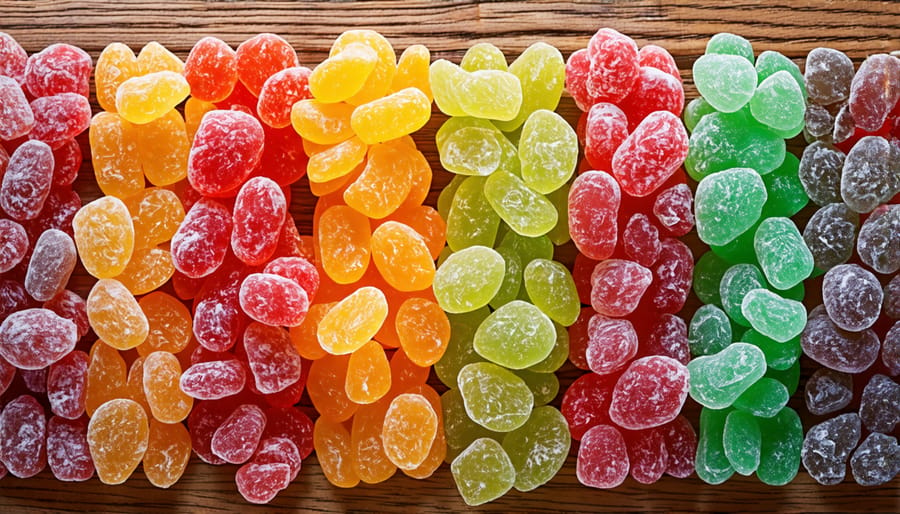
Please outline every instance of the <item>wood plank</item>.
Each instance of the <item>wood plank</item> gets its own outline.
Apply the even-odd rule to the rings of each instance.
[[[595,29],[607,25],[634,37],[640,45],[654,43],[671,50],[685,78],[688,99],[697,96],[689,76],[692,62],[702,53],[708,37],[722,30],[738,33],[753,41],[756,51],[777,50],[800,62],[809,50],[821,45],[841,49],[858,61],[870,54],[900,49],[900,5],[895,1],[736,0],[731,2],[666,0],[550,2],[404,1],[346,2],[118,1],[0,1],[0,30],[12,34],[30,54],[59,41],[81,46],[96,59],[105,44],[119,40],[137,49],[149,41],[158,40],[184,59],[197,39],[212,34],[234,45],[259,32],[276,32],[297,47],[302,63],[310,66],[324,58],[333,39],[345,29],[365,27],[381,31],[399,51],[415,42],[428,45],[434,57],[458,61],[466,48],[479,41],[493,42],[511,57],[539,39],[559,47],[565,56],[584,46]],[[547,485],[530,493],[514,492],[478,510],[490,511],[627,510],[667,511],[724,510],[769,511],[900,511],[900,485],[897,480],[879,488],[863,488],[849,481],[835,487],[820,487],[803,472],[790,485],[780,488],[764,486],[754,477],[737,477],[719,486],[709,486],[695,477],[680,481],[668,477],[649,487],[630,480],[613,491],[596,491],[579,486],[574,474],[574,451],[560,475]],[[234,466],[214,467],[193,461],[183,479],[170,490],[154,489],[139,472],[126,485],[111,487],[94,480],[79,484],[59,483],[47,471],[29,480],[8,477],[0,483],[0,510],[193,511],[249,509],[233,487]],[[313,456],[305,463],[299,478],[268,507],[313,510],[369,510],[442,512],[464,510],[446,466],[424,482],[398,476],[382,484],[345,490],[328,485]],[[436,171],[429,204],[451,176],[441,170],[433,142],[435,132],[445,118],[437,114],[414,138]],[[314,200],[303,183],[294,186],[292,209],[303,234],[310,234]],[[75,187],[86,201],[99,196],[88,161]],[[559,111],[573,124],[580,115],[570,98],[564,98]],[[79,268],[74,279],[75,289],[85,294],[93,281]],[[580,373],[569,365],[559,376],[564,387]],[[689,244],[697,252],[702,246],[694,235]],[[693,297],[686,310],[691,312],[698,304]],[[695,418],[696,405],[688,409]]]

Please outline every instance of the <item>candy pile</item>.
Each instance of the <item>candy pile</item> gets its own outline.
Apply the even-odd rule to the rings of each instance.
[[[784,138],[794,137],[803,130],[806,93],[802,75],[795,64],[777,52],[765,51],[755,59],[750,42],[733,34],[718,34],[709,41],[705,54],[694,63],[694,80],[703,98],[692,101],[684,116],[692,132],[686,166],[689,174],[700,181],[695,195],[698,236],[713,249],[698,260],[693,289],[704,305],[697,310],[689,325],[689,346],[695,359],[690,362],[692,396],[702,407],[696,469],[701,480],[717,485],[736,472],[747,476],[754,472],[765,484],[782,485],[793,479],[799,468],[799,453],[803,432],[798,414],[786,405],[799,380],[800,335],[806,323],[803,280],[813,271],[813,258],[791,218],[809,201],[798,178],[798,160],[786,151]]]
[[[891,481],[900,471],[900,446],[893,434],[900,419],[900,384],[888,377],[900,374],[900,280],[900,209],[892,199],[900,190],[900,155],[897,144],[900,133],[900,59],[884,54],[870,56],[855,73],[852,62],[844,53],[826,48],[814,49],[807,58],[805,78],[809,94],[806,135],[814,141],[804,150],[799,175],[812,201],[819,206],[802,234],[813,255],[817,270],[825,273],[821,283],[823,304],[812,310],[800,340],[804,353],[821,366],[806,383],[804,398],[808,410],[818,417],[842,412],[854,401],[854,386],[864,386],[856,408],[813,426],[803,442],[802,464],[817,482],[828,485],[839,483],[845,478],[848,458],[854,480],[863,485],[879,485]]]
[[[580,440],[576,472],[580,482],[590,487],[611,488],[620,485],[629,474],[640,483],[654,483],[665,473],[681,478],[692,474],[697,435],[686,418],[678,416],[688,394],[688,363],[687,331],[684,321],[674,315],[682,308],[689,293],[694,262],[690,249],[677,239],[693,229],[692,196],[680,167],[688,150],[688,136],[679,118],[685,100],[681,79],[673,58],[663,49],[649,44],[639,50],[634,40],[611,29],[600,29],[585,48],[572,54],[566,66],[566,85],[579,107],[585,112],[579,125],[584,139],[586,161],[569,194],[568,212],[571,237],[579,251],[573,272],[584,307],[571,332],[570,359],[576,367],[592,371],[576,380],[563,396],[562,409],[574,439]]]
[[[322,277],[321,289],[305,323],[290,333],[302,356],[311,360],[308,394],[320,416],[315,424],[314,445],[327,480],[338,487],[355,487],[359,482],[376,483],[389,479],[398,469],[414,478],[427,478],[442,464],[446,449],[439,394],[426,384],[430,366],[443,355],[450,337],[450,324],[431,293],[436,258],[444,244],[444,225],[434,208],[422,205],[430,188],[432,170],[409,136],[430,119],[431,103],[428,75],[429,51],[420,44],[407,48],[398,61],[390,42],[370,29],[344,32],[333,44],[328,58],[314,69],[308,80],[312,98],[293,104],[290,122],[303,139],[310,158],[308,171],[311,191],[319,197],[313,221],[316,261]]]
[[[0,238],[0,392],[5,400],[0,420],[0,478],[8,473],[20,478],[32,477],[48,466],[58,480],[79,481],[90,479],[94,470],[87,444],[87,420],[83,417],[87,357],[78,344],[89,332],[85,301],[66,287],[78,260],[72,236],[72,218],[82,203],[72,187],[82,163],[81,145],[74,139],[89,127],[91,113],[88,98],[92,60],[88,54],[72,45],[54,44],[30,57],[9,34],[0,33]]]
[[[568,351],[567,327],[577,319],[579,303],[571,273],[554,259],[554,246],[568,242],[566,199],[579,148],[574,130],[555,112],[564,84],[564,61],[558,50],[540,42],[528,48],[509,66],[503,53],[491,44],[478,44],[469,49],[458,66],[444,59],[431,64],[430,76],[437,106],[450,117],[435,136],[443,167],[457,175],[438,199],[439,210],[447,222],[447,244],[434,280],[434,296],[450,317],[451,339],[447,352],[435,366],[439,379],[450,388],[442,397],[451,472],[466,504],[477,505],[499,498],[512,488],[522,491],[534,490],[555,476],[567,457],[571,441],[563,415],[548,404],[560,391],[555,372],[565,362]]]

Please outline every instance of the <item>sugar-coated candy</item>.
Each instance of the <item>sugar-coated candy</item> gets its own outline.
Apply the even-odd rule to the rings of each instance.
[[[791,131],[804,123],[805,113],[804,93],[802,84],[802,80],[798,83],[797,79],[787,70],[780,70],[771,75],[764,78],[759,74],[761,80],[748,104],[751,113],[758,122],[776,131]]]
[[[188,179],[192,187],[202,194],[214,196],[228,196],[241,185],[259,163],[263,152],[264,133],[260,122],[248,114],[237,111],[216,110],[205,114],[195,135],[188,162]]]
[[[848,104],[855,126],[868,131],[876,131],[880,128],[900,97],[898,90],[900,83],[900,59],[895,56],[886,54],[876,54],[868,57],[860,66],[853,78],[850,89]]]
[[[601,424],[589,429],[581,439],[576,465],[576,474],[579,482],[589,487],[608,489],[622,484],[627,477],[630,465],[625,439],[617,428],[611,425]]]
[[[851,471],[855,481],[859,484],[865,486],[875,486],[885,484],[889,482],[900,473],[900,448],[895,437],[879,433],[871,433],[855,450],[850,460]]]
[[[660,355],[670,357],[685,365],[689,362],[691,354],[688,336],[688,327],[683,319],[672,314],[662,313],[653,325],[644,346],[649,354]]]
[[[100,112],[91,121],[89,134],[94,172],[99,188],[106,194],[118,197],[123,199],[138,194],[144,187],[145,181],[142,167],[141,156],[138,151],[138,132],[135,126],[114,113]]]
[[[281,276],[267,273],[254,273],[247,276],[241,284],[239,296],[240,304],[245,313],[251,318],[263,324],[277,326],[297,326],[302,322],[309,308],[309,299],[305,291],[297,282]]]
[[[146,316],[141,309],[137,301],[122,283],[114,279],[101,279],[92,288],[87,300],[87,314],[94,332],[104,341],[115,348],[123,350],[133,348],[143,343],[149,332],[149,326]]]
[[[25,51],[13,37],[4,32],[0,32],[0,55],[2,55],[0,70],[0,75],[6,76],[15,79],[19,84],[23,85],[28,56]]]
[[[86,97],[89,93],[89,81],[92,68],[92,61],[90,56],[84,51],[77,47],[66,44],[55,44],[47,47],[41,51],[30,56],[27,61],[24,72],[24,85],[34,97],[50,96],[61,93],[76,93]]]
[[[88,369],[90,360],[87,354],[81,351],[71,351],[64,357],[50,366],[47,376],[47,397],[51,410],[54,415],[65,419],[76,420],[84,414],[85,406]]]
[[[149,426],[148,446],[142,461],[143,471],[152,485],[161,488],[168,488],[175,484],[183,474],[188,464],[191,454],[191,441],[189,432],[183,424],[179,423],[167,424],[151,418]]]
[[[751,386],[734,401],[733,405],[736,409],[753,415],[758,418],[770,418],[778,414],[786,405],[790,397],[790,393],[785,385],[776,379],[765,376]]]
[[[122,201],[114,197],[106,196],[89,203],[80,209],[72,221],[75,242],[78,249],[78,253],[85,268],[89,273],[98,278],[110,278],[120,274],[125,268],[132,255],[134,244],[134,226],[127,208]]]
[[[880,284],[875,275],[856,264],[843,264],[832,268],[826,273],[822,285],[823,299],[826,311],[830,319],[841,329],[856,332],[869,328],[876,322],[880,313],[883,296],[883,291]]]
[[[181,375],[181,366],[176,356],[168,352],[158,351],[145,356],[143,363],[142,383],[150,413],[157,420],[164,423],[177,423],[187,418],[193,403],[193,399],[181,390],[178,383],[178,379]]]
[[[531,491],[552,479],[561,468],[568,454],[571,442],[566,419],[552,406],[535,407],[526,423],[517,429],[507,433],[503,438],[502,445],[516,470],[514,487],[520,491]]]
[[[799,417],[793,409],[786,407],[770,418],[757,418],[760,427],[761,435],[760,462],[756,472],[757,476],[763,483],[775,486],[786,485],[797,475],[800,465],[803,430]]]
[[[703,98],[720,112],[729,113],[737,111],[749,102],[753,96],[757,86],[757,75],[752,61],[737,55],[714,53],[707,53],[694,62],[693,71],[697,88]]]
[[[577,138],[575,132],[561,116],[549,110],[538,110],[530,114],[522,127],[518,154],[521,165],[522,178],[527,186],[541,194],[547,194],[557,189],[567,182],[574,172],[577,162]]]
[[[451,470],[457,488],[467,505],[474,506],[480,505],[501,497],[514,486],[516,478],[516,469],[501,444],[494,440],[486,437],[475,440],[451,462]]]
[[[36,475],[46,467],[47,461],[46,444],[47,424],[43,408],[33,396],[23,395],[9,401],[5,406],[0,416],[0,434],[4,443],[0,448],[0,461],[11,474],[19,478],[26,478]]]
[[[854,145],[846,156],[841,174],[840,189],[842,199],[853,210],[860,213],[870,212],[880,204],[887,203],[900,189],[900,180],[895,172],[897,165],[896,149],[885,138],[877,136],[865,136]]]
[[[260,464],[283,463],[289,465],[291,470],[291,481],[293,481],[299,473],[302,465],[302,460],[300,452],[294,442],[288,437],[266,437],[261,441],[257,450],[253,457],[253,462]]]
[[[624,316],[633,312],[638,305],[643,295],[652,282],[652,273],[646,268],[632,261],[621,259],[609,259],[600,262],[595,267],[591,275],[591,304],[598,313],[609,316]]]
[[[508,432],[522,426],[527,420],[534,404],[534,396],[524,381],[513,373],[495,364],[484,362],[479,362],[466,365],[460,371],[458,377],[458,385],[463,397],[466,412],[472,420],[484,427],[497,432]]]
[[[34,299],[42,302],[50,300],[64,289],[76,264],[77,257],[75,245],[70,236],[59,230],[51,229],[42,233],[35,243],[25,279],[25,288]]]
[[[663,432],[657,428],[625,433],[631,475],[638,483],[647,484],[655,483],[665,472],[668,461],[667,450]]]
[[[225,100],[231,93],[238,79],[237,56],[234,50],[226,43],[214,37],[204,37],[195,43],[184,64],[184,75],[191,89],[191,97],[208,102],[219,102]]]
[[[28,370],[36,370],[44,368],[58,361],[75,348],[78,337],[75,323],[59,316],[51,310],[40,308],[31,308],[17,311],[8,316],[0,326],[0,356],[18,368]]]
[[[868,430],[874,432],[891,433],[900,422],[900,385],[890,378],[881,374],[874,374],[863,390],[860,400],[859,416],[864,427]]]
[[[749,291],[756,289],[762,289],[766,287],[765,279],[759,268],[752,264],[737,264],[728,268],[722,276],[719,285],[719,295],[723,309],[735,323],[745,326],[750,326],[749,320],[743,315],[742,308],[743,300]]]
[[[700,306],[695,312],[690,322],[688,342],[692,356],[712,355],[718,353],[733,342],[731,323],[725,311],[711,303]]]
[[[745,168],[735,168],[714,174],[702,180],[697,190],[695,201],[697,231],[702,240],[712,245],[723,245],[728,243],[752,226],[759,217],[767,197],[764,184],[758,173],[753,170]]]
[[[225,258],[232,229],[232,212],[217,200],[202,198],[191,207],[177,231],[172,237],[171,249],[173,262],[177,270],[191,278],[199,278],[207,276],[219,268]]]
[[[628,136],[617,149],[613,157],[611,170],[623,191],[635,197],[643,197],[653,192],[668,179],[682,163],[688,152],[688,136],[677,116],[666,111],[658,111],[647,116]]]
[[[26,230],[18,223],[12,220],[4,219],[0,221],[0,272],[5,273],[16,267],[25,257],[30,245]]]
[[[187,98],[190,92],[190,86],[181,73],[168,70],[162,70],[130,78],[121,83],[117,89],[115,99],[116,111],[127,121],[138,124],[145,124],[160,118]]]
[[[603,375],[621,370],[637,353],[639,344],[638,335],[632,323],[626,319],[609,318],[599,313],[594,313],[588,322],[587,333],[587,345],[584,356],[588,368],[595,373]]]
[[[351,435],[342,423],[330,420],[325,417],[321,417],[315,421],[314,439],[317,456],[324,475],[332,485],[345,488],[354,487],[359,483],[360,479],[357,473],[351,445]]]
[[[92,459],[96,468],[98,478],[105,484],[114,485],[121,483],[128,479],[142,459],[147,449],[149,437],[149,426],[147,416],[140,404],[128,399],[113,399],[103,404],[94,412],[88,425],[87,438]]]
[[[809,276],[813,268],[813,257],[795,225],[788,218],[778,217],[770,217],[763,220],[756,229],[753,242],[755,253],[768,282],[776,289],[783,291],[796,285]]]
[[[821,270],[827,271],[836,266],[847,262],[852,256],[855,244],[855,237],[859,227],[859,215],[842,203],[834,203],[823,206],[812,215],[803,231],[803,238],[814,260],[815,267]]]
[[[425,460],[436,437],[438,417],[431,405],[423,396],[415,394],[401,394],[393,399],[385,415],[382,436],[385,453],[392,463],[401,469],[413,469],[417,467]]]
[[[853,398],[853,383],[851,375],[826,368],[820,368],[807,380],[804,393],[805,405],[810,412],[815,415],[823,415],[838,411],[849,405]]]
[[[0,206],[7,215],[16,220],[31,220],[39,215],[50,191],[54,161],[53,155],[50,147],[42,141],[27,141],[16,148],[10,157],[0,188]]]
[[[179,384],[182,391],[193,398],[201,400],[214,400],[239,393],[243,388],[246,381],[246,372],[243,364],[234,358],[229,360],[211,361],[197,363],[184,370],[179,380]]]
[[[311,72],[307,67],[297,66],[280,70],[268,78],[260,91],[257,112],[261,121],[272,128],[283,128],[291,125],[291,114],[294,103],[298,101],[311,98],[309,87],[309,77]]]
[[[691,376],[690,395],[697,402],[711,409],[720,409],[730,406],[743,392],[764,375],[766,370],[764,353],[755,346],[745,343],[733,343],[715,355],[697,357],[687,365]]]
[[[649,356],[633,361],[619,378],[613,391],[609,412],[611,420],[621,427],[631,430],[639,430],[661,426],[675,419],[688,395],[689,381],[687,367],[672,358],[660,356]]]
[[[250,370],[253,376],[256,387],[260,392],[269,394],[281,391],[300,380],[301,374],[301,359],[290,340],[289,334],[282,328],[253,322],[248,325],[243,334],[243,344]]]
[[[589,171],[578,176],[572,184],[569,194],[568,218],[572,240],[581,253],[594,260],[602,260],[611,256],[617,243],[617,230],[616,223],[621,197],[619,185],[610,174],[600,171]]]
[[[810,51],[807,57],[804,77],[809,93],[810,101],[820,105],[828,105],[845,100],[849,97],[851,84],[854,74],[853,62],[844,53],[834,49],[818,47]]]
[[[896,273],[900,268],[900,245],[894,236],[900,226],[900,208],[896,205],[885,205],[875,209],[861,226],[858,234],[856,247],[861,261],[879,273],[884,274]]]
[[[471,246],[451,254],[436,271],[433,285],[437,301],[447,313],[466,313],[487,305],[502,285],[505,267],[504,261],[501,255],[491,248],[480,246]]]
[[[34,126],[35,120],[31,107],[19,83],[12,78],[0,74],[0,99],[3,103],[4,109],[0,115],[0,121],[3,125],[0,129],[0,140],[11,141],[27,135]]]
[[[263,411],[258,406],[250,404],[241,404],[224,420],[212,436],[211,443],[211,449],[214,454],[229,463],[240,464],[249,460],[256,451],[266,423],[266,417]]]
[[[755,331],[778,342],[784,343],[799,335],[805,327],[806,315],[806,310],[801,302],[782,297],[766,289],[759,288],[747,292],[741,304],[741,313]]]
[[[854,413],[847,413],[827,420],[811,427],[806,434],[803,444],[801,455],[803,465],[813,479],[823,485],[832,485],[842,482],[846,474],[847,461],[860,438],[861,425],[859,416]]]
[[[52,473],[57,480],[71,482],[77,482],[89,480],[94,475],[94,465],[89,450],[87,438],[87,422],[82,419],[68,419],[52,416],[47,423],[47,462]]]
[[[858,373],[867,369],[877,360],[880,347],[879,337],[870,329],[857,332],[850,332],[840,329],[829,317],[823,308],[811,311],[801,337],[801,343],[804,353],[818,363],[834,370],[849,373]]]
[[[502,306],[489,315],[480,325],[474,335],[473,346],[476,352],[489,361],[511,369],[523,369],[538,363],[547,357],[552,350],[556,340],[556,334],[552,321],[534,305],[520,300],[516,300]]]
[[[27,138],[31,140],[43,141],[53,149],[58,149],[89,127],[91,116],[90,105],[86,97],[75,93],[61,93],[56,95],[40,97],[32,101],[30,106],[34,116],[35,123]]]
[[[405,224],[393,221],[386,221],[373,230],[370,244],[373,262],[383,278],[393,287],[401,291],[418,291],[429,287],[433,281],[435,275],[434,262],[423,237],[414,229]]]
[[[249,502],[259,504],[269,503],[279,492],[287,487],[291,483],[292,470],[290,465],[285,463],[262,463],[250,462],[240,467],[237,471],[235,477],[237,488],[242,497]]]

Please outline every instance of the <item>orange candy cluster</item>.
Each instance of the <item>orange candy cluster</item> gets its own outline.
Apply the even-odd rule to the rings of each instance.
[[[450,337],[450,324],[431,291],[436,259],[445,242],[445,226],[435,209],[423,205],[433,176],[430,166],[409,136],[430,119],[431,99],[428,77],[429,52],[419,45],[408,48],[398,60],[389,42],[375,31],[356,30],[343,33],[332,46],[329,58],[312,71],[308,81],[313,98],[293,104],[290,123],[302,137],[310,158],[308,172],[312,192],[320,198],[315,209],[313,230],[317,265],[322,279],[319,292],[304,323],[290,332],[293,341],[302,357],[313,360],[308,383],[308,393],[320,416],[315,425],[314,444],[325,476],[334,485],[351,488],[360,482],[375,483],[389,479],[398,469],[415,478],[429,477],[440,465],[446,453],[440,397],[426,382],[430,367],[443,355]]]

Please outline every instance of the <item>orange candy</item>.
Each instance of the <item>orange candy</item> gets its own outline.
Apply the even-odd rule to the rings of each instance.
[[[169,352],[156,351],[144,358],[143,371],[143,385],[149,407],[154,418],[164,423],[177,423],[187,418],[193,404],[193,398],[187,395],[180,389],[179,382],[182,371],[178,359]]]
[[[369,219],[347,206],[335,205],[323,212],[318,223],[318,241],[322,267],[331,279],[340,284],[347,284],[355,282],[362,277],[369,265],[370,257],[370,251],[371,229]]]
[[[419,291],[430,287],[433,281],[435,272],[435,264],[423,237],[413,229],[406,225],[393,221],[389,221],[379,225],[372,234],[371,243],[372,259],[381,275],[392,287],[401,291]]]
[[[397,468],[386,456],[382,441],[382,433],[385,416],[390,405],[389,399],[383,399],[372,404],[361,406],[352,419],[351,443],[357,468],[357,474],[363,482],[373,484],[385,481],[396,473]]]
[[[400,469],[414,469],[420,466],[428,456],[437,433],[438,425],[438,417],[430,402],[423,395],[404,393],[394,398],[391,403],[386,414],[382,434],[382,438],[386,455]]]
[[[319,325],[317,335],[319,342],[323,348],[331,354],[342,355],[354,352],[373,338],[384,322],[387,316],[388,306],[383,291],[371,286],[361,288],[335,305],[322,319]]]
[[[351,400],[347,395],[345,386],[350,355],[328,355],[312,362],[307,382],[307,391],[314,406],[322,417],[339,423],[350,419],[356,411],[359,405]]]
[[[423,298],[411,298],[402,304],[397,314],[396,321],[397,333],[402,347],[412,362],[420,366],[427,367],[436,363],[443,355],[449,343],[451,332],[450,323],[445,313],[437,303]]]
[[[149,423],[149,432],[148,445],[143,458],[143,470],[149,482],[159,488],[168,488],[176,483],[185,471],[191,456],[191,441],[190,434],[185,426],[181,423],[167,424],[152,418]]]
[[[382,398],[391,389],[391,368],[382,346],[376,341],[372,340],[353,352],[350,356],[345,384],[345,392],[350,400],[359,404],[371,404]]]
[[[102,279],[95,284],[90,293],[87,300],[87,313],[91,326],[98,337],[114,348],[122,350],[133,348],[143,343],[149,332],[149,325],[147,319],[136,300],[125,286],[120,282],[114,279]]]
[[[108,401],[126,396],[127,365],[118,351],[101,340],[97,340],[91,348],[86,387],[85,404],[87,416],[92,416],[100,406]]]
[[[316,420],[313,435],[314,445],[319,463],[324,474],[330,483],[338,487],[347,488],[354,487],[359,483],[360,479],[357,473],[357,467],[354,457],[350,432],[339,422],[335,422],[323,416]]]
[[[166,293],[158,291],[143,296],[138,303],[148,320],[149,330],[147,338],[137,348],[138,354],[145,356],[155,351],[164,351],[175,354],[185,349],[188,345],[192,336],[192,321],[190,313],[186,306],[176,298]]]
[[[142,407],[136,402],[126,399],[113,399],[103,404],[94,412],[89,423],[87,437],[91,455],[100,481],[105,484],[114,485],[126,482],[143,458],[148,446],[149,432],[148,418]]]

